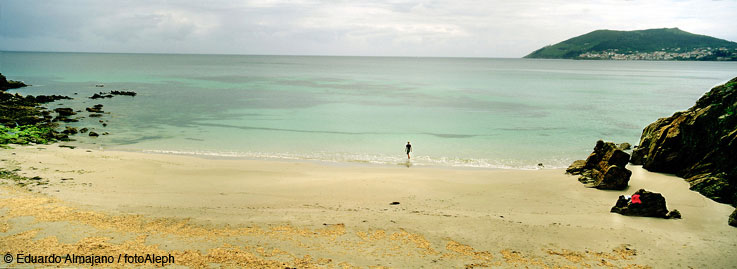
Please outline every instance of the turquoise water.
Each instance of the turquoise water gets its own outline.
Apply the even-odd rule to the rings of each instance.
[[[29,53],[1,52],[0,71],[11,79],[19,79],[35,86],[19,90],[28,94],[63,94],[75,97],[49,106],[70,106],[80,109],[99,103],[110,113],[103,118],[109,125],[105,128],[93,117],[71,125],[112,133],[98,138],[78,136],[78,142],[107,149],[252,158],[276,158],[405,165],[404,145],[411,140],[414,150],[412,164],[501,168],[535,168],[539,162],[548,167],[565,167],[573,160],[586,157],[598,139],[637,144],[643,127],[656,119],[690,107],[708,89],[737,75],[737,63],[711,62],[582,61],[521,59],[272,56],[124,54],[50,53]],[[96,100],[84,98],[96,92],[122,89],[137,91],[139,96]]]

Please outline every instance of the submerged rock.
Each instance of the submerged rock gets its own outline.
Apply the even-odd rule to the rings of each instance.
[[[737,206],[737,159],[734,155],[737,151],[737,77],[727,83],[713,88],[699,99],[694,106],[685,111],[677,112],[670,117],[659,119],[646,127],[643,131],[639,145],[632,154],[632,164],[642,164],[645,169],[656,172],[672,173],[684,178],[690,183],[692,189],[718,202],[727,203]]]
[[[77,134],[78,132],[77,128],[67,126],[64,131],[61,132],[68,135],[71,134]]]
[[[629,154],[617,148],[616,144],[599,140],[596,145],[593,151],[586,160],[579,160],[575,161],[566,169],[566,173],[574,175],[580,175],[578,180],[583,183],[599,189],[621,190],[626,189],[632,172],[625,168],[630,158]]]
[[[105,112],[102,109],[103,105],[102,104],[98,104],[91,107],[87,107],[86,110],[88,112],[101,113]]]
[[[647,217],[668,218],[669,216],[675,218],[680,218],[680,213],[676,210],[669,213],[667,209],[665,198],[660,193],[656,193],[640,189],[632,195],[629,199],[622,195],[620,195],[614,207],[611,208],[610,212],[617,213],[628,216],[640,216]]]
[[[101,92],[99,93],[92,94],[94,95],[88,98],[93,99],[98,99],[107,98],[111,98],[114,96],[112,95],[107,93]]]
[[[74,112],[72,108],[57,108],[53,110],[59,114],[59,116],[67,117],[68,116],[74,115],[77,113],[75,112]]]
[[[92,96],[88,98],[93,99],[111,98],[115,96],[116,95],[130,96],[132,97],[137,95],[137,93],[132,91],[120,91],[114,90],[109,92],[102,92],[96,93]]]
[[[79,130],[79,133],[84,133],[88,132],[88,128],[83,128]]]

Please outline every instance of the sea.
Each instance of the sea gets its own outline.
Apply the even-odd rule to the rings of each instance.
[[[737,76],[737,62],[558,60],[498,58],[366,57],[218,55],[76,53],[0,52],[0,72],[10,79],[21,80],[33,86],[13,91],[25,94],[62,94],[75,98],[48,104],[48,108],[71,107],[79,111],[80,121],[59,126],[86,127],[98,133],[109,132],[97,138],[76,134],[74,144],[87,148],[227,158],[294,160],[381,165],[530,169],[566,168],[573,160],[586,158],[598,140],[636,145],[644,127],[657,119],[691,107],[697,99],[711,88]],[[136,91],[136,97],[123,96],[103,99],[88,99],[95,93],[113,90]],[[90,118],[84,108],[103,103],[105,114],[100,118]],[[412,159],[408,161],[404,151],[408,141],[412,144]]]

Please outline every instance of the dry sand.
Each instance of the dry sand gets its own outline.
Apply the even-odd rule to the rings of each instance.
[[[0,189],[0,252],[42,255],[71,253],[105,255],[154,253],[174,256],[176,266],[317,267],[383,266],[400,268],[517,267],[545,268],[572,267],[736,268],[737,260],[737,228],[727,226],[727,217],[734,208],[710,200],[688,189],[688,184],[678,177],[647,172],[638,166],[628,166],[634,172],[627,191],[605,191],[587,188],[559,169],[527,171],[332,164],[294,161],[216,160],[185,156],[61,148],[49,145],[0,150],[1,166],[27,176],[40,176],[48,184],[19,187],[7,179]],[[663,193],[669,209],[677,209],[684,215],[682,220],[631,217],[608,213],[620,194],[631,194],[640,188]]]

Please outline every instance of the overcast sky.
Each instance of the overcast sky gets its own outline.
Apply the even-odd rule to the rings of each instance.
[[[622,1],[605,0],[597,1],[530,1],[526,0],[490,1],[457,0],[439,1],[369,1],[321,1],[299,0],[214,1],[196,0],[169,1],[161,0],[43,0],[0,0],[0,50],[116,52],[310,55],[425,56],[494,57],[521,57],[538,48],[598,29],[630,30],[654,28],[677,27],[686,31],[737,41],[737,0],[711,1],[668,0]]]

